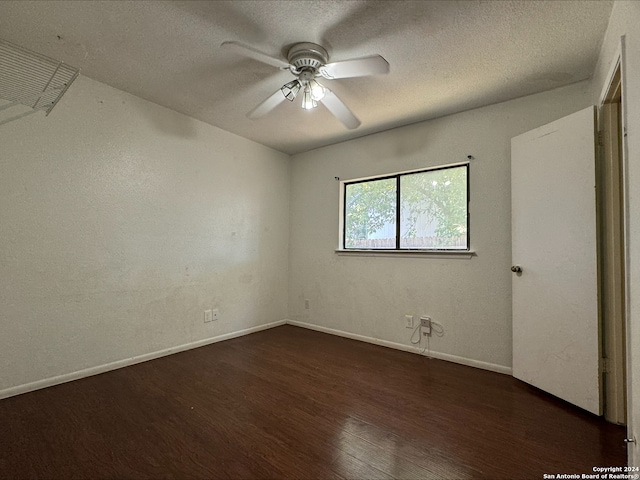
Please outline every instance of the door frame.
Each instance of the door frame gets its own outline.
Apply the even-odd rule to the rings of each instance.
[[[598,109],[598,152],[596,163],[598,250],[598,273],[599,311],[601,328],[602,376],[604,399],[604,415],[606,420],[621,425],[626,424],[626,335],[624,306],[626,290],[625,281],[622,195],[621,136],[621,89],[620,72],[618,68],[605,102]]]
[[[628,160],[626,134],[625,87],[625,64],[624,60],[625,44],[625,37],[622,36],[619,44],[610,66],[598,103],[598,124],[600,124],[600,112],[605,104],[612,102],[619,81],[620,95],[620,138],[619,165],[621,172],[620,187],[622,191],[621,206],[621,221],[622,233],[621,237],[622,247],[622,265],[624,270],[623,285],[623,295],[624,331],[627,332],[624,339],[625,353],[623,361],[624,365],[614,362],[608,362],[607,368],[617,369],[616,375],[621,376],[621,367],[626,372],[623,390],[617,389],[616,398],[612,400],[620,405],[619,395],[624,395],[626,402],[626,414],[625,423],[630,426],[632,407],[631,384],[630,380],[631,364],[629,329],[630,305],[628,291],[630,267],[629,260],[629,198],[628,175]],[[604,134],[604,141],[617,141],[617,139],[609,138]],[[607,401],[605,398],[605,410]]]

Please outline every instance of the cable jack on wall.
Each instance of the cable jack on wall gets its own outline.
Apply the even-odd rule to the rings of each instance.
[[[427,316],[424,316],[420,318],[421,324],[420,323],[421,328],[421,332],[423,336],[431,336],[432,332],[432,322],[431,318]]]
[[[425,354],[425,351],[430,358],[430,337],[434,334],[439,337],[444,336],[444,327],[439,323],[435,322],[428,316],[420,316],[420,322],[416,327],[413,332],[410,340],[412,344],[420,346],[422,343],[423,336],[425,339],[425,344],[420,354]],[[417,341],[414,339],[417,332],[419,333]]]

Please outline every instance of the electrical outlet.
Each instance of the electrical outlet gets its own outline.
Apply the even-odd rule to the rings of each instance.
[[[214,309],[210,312],[212,312],[212,321],[216,321],[219,320],[220,316],[219,311],[218,309]]]
[[[209,309],[204,311],[204,323],[208,323],[212,321],[213,319],[213,315],[212,310]]]
[[[411,315],[405,315],[405,327],[408,328],[413,328],[414,317]]]
[[[310,303],[309,299],[305,299],[304,302],[304,306],[306,310],[310,309]]]

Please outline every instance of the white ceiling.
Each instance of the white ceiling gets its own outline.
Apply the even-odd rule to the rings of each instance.
[[[218,1],[5,1],[0,1],[0,38],[79,67],[84,75],[286,153],[296,153],[383,130],[551,89],[591,77],[613,4],[608,1],[508,1],[294,1],[290,0]],[[291,79],[291,74],[220,48],[222,41],[241,41],[270,55],[285,57],[287,45],[306,40],[323,45],[329,52],[330,62],[380,54],[391,64],[389,75],[323,81],[349,106],[363,124],[356,130],[348,130],[323,107],[304,112],[298,103],[283,102],[267,116],[251,121],[245,114]]]

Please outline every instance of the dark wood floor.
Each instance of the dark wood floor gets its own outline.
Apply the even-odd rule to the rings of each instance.
[[[284,326],[0,401],[0,478],[90,479],[109,478],[304,479],[337,478],[370,479],[477,479],[542,479],[544,473],[591,473],[594,466],[626,465],[623,428],[614,426],[507,376],[289,326]]]

